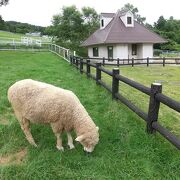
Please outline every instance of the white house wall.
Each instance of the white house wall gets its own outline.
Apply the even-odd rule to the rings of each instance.
[[[101,58],[106,57],[106,59],[108,55],[107,50],[107,46],[94,46],[94,47],[98,47],[98,51],[99,55],[98,58]],[[88,56],[91,58],[93,58],[93,47],[90,47],[88,49]]]
[[[115,45],[110,45],[94,46],[94,47],[98,47],[99,56],[97,57],[102,58],[104,58],[102,57],[108,58],[108,55],[107,46],[113,46],[113,57],[114,59],[118,58],[122,59],[141,58],[148,58],[146,57],[152,58],[153,56],[153,44],[138,44],[137,47],[137,55],[133,56],[132,55],[132,45],[130,44],[117,44]],[[93,47],[90,47],[88,49],[88,55],[89,57],[93,57]]]
[[[99,46],[99,56],[100,58],[107,57],[108,56],[107,47],[108,46]]]
[[[137,49],[137,58],[143,58],[143,44],[138,44]]]
[[[120,44],[113,46],[114,52],[113,51],[114,55],[113,53],[115,59],[118,58],[123,59],[127,59],[128,55],[128,44]]]
[[[153,56],[153,44],[143,44],[143,58],[148,58],[146,57],[152,58]]]
[[[88,47],[88,55],[89,57],[93,57],[93,49],[90,47]]]

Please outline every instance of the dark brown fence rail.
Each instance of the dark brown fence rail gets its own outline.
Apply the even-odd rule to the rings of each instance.
[[[178,65],[180,65],[180,58],[164,58],[166,57],[160,58],[152,58],[146,57],[148,58],[134,59],[135,58],[129,59],[122,59],[116,58],[118,59],[99,58],[83,58],[83,60],[90,60],[92,62],[96,63],[98,62],[102,64],[102,66],[106,65],[115,66],[133,66],[131,67],[138,65],[145,65],[147,66],[155,64],[158,65],[163,65],[163,66],[171,64]],[[79,59],[81,58],[79,57],[75,57]]]
[[[105,65],[105,59],[104,57],[102,63],[98,61],[96,64],[90,62],[90,59],[84,59],[72,56],[71,58],[70,56],[70,63],[80,70],[80,73],[86,73],[87,77],[91,77],[95,80],[97,84],[101,85],[106,89],[112,94],[112,98],[120,101],[124,104],[134,112],[146,122],[147,126],[146,131],[151,134],[157,131],[170,142],[180,150],[180,140],[167,129],[162,126],[158,123],[158,116],[160,104],[161,102],[170,108],[176,110],[174,111],[180,112],[180,103],[170,98],[163,94],[162,93],[162,85],[158,83],[153,83],[150,88],[147,87],[141,84],[131,80],[121,75],[120,76],[119,68],[114,68],[112,72],[108,70],[103,68],[102,65]],[[143,111],[127,99],[121,95],[121,91],[119,89],[119,83],[120,81],[144,93],[150,97],[149,102],[149,106],[148,113],[147,113]],[[101,80],[101,72],[102,72],[112,77],[112,85],[111,87]],[[91,67],[95,68],[96,70],[96,74],[95,76],[91,74]],[[165,60],[163,60],[163,65],[165,65]],[[119,58],[117,62],[118,62],[120,66],[119,60],[120,62]],[[86,66],[86,70],[84,69],[84,65]]]

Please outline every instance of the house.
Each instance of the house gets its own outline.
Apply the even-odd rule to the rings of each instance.
[[[114,59],[118,58],[123,59],[138,58],[148,58],[146,57],[153,58],[153,44],[158,43],[163,43],[168,42],[157,34],[149,30],[144,26],[135,21],[134,17],[132,12],[128,11],[118,11],[116,14],[112,13],[101,13],[100,18],[100,28],[96,31],[87,39],[81,45],[88,48],[88,56],[92,58],[93,57]]]
[[[31,33],[27,33],[24,35],[28,36],[39,37],[41,36],[41,32],[32,32]]]

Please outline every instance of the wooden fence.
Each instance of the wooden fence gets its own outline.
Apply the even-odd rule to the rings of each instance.
[[[147,66],[155,64],[157,65],[159,64],[164,66],[169,64],[180,65],[180,57],[172,58],[163,57],[161,58],[152,58],[146,57],[148,58],[134,59],[135,58],[129,59],[122,59],[116,58],[118,59],[99,58],[82,58],[85,60],[90,60],[92,62],[101,62],[102,65],[119,66],[133,66],[131,67],[138,65],[145,65]]]
[[[176,110],[174,111],[180,112],[180,103],[174,100],[163,94],[162,93],[162,85],[158,83],[153,83],[150,88],[129,79],[121,75],[120,76],[119,68],[114,68],[112,72],[102,67],[102,63],[91,63],[89,59],[85,61],[81,58],[80,58],[72,56],[71,55],[70,60],[71,65],[74,65],[78,70],[79,68],[80,73],[86,73],[87,77],[89,77],[93,78],[96,82],[98,84],[102,86],[106,89],[112,94],[112,98],[120,101],[124,104],[139,116],[146,122],[147,126],[146,131],[147,129],[147,133],[153,133],[157,131],[180,150],[180,139],[179,139],[167,129],[159,124],[158,121],[158,115],[160,104],[160,103],[164,104],[170,108]],[[121,81],[130,86],[144,93],[149,96],[149,104],[148,113],[144,112],[136,106],[133,104],[127,99],[121,95],[121,91],[119,89],[119,82]],[[102,72],[112,77],[112,87],[109,87],[106,83],[102,81],[101,76],[101,72]],[[95,68],[96,70],[96,74],[95,76],[91,74],[91,67]],[[86,69],[84,69],[84,64],[86,67]]]

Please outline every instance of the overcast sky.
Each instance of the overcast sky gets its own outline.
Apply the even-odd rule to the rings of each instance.
[[[180,19],[180,0],[49,0],[51,1],[45,0],[11,0],[7,6],[0,7],[0,15],[2,15],[3,19],[7,21],[11,20],[28,23],[36,25],[47,26],[51,24],[52,16],[59,13],[63,6],[77,5],[75,6],[80,9],[82,7],[87,6],[95,8],[98,13],[105,12],[115,12],[119,9],[125,4],[129,2],[138,8],[139,12],[142,16],[146,17],[146,21],[151,24],[156,21],[162,14],[166,18],[172,16],[177,19]]]

